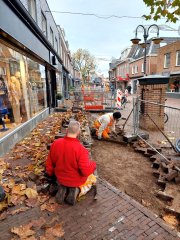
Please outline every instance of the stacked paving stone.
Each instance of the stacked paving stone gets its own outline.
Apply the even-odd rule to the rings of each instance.
[[[180,217],[180,192],[176,190],[179,187],[175,186],[174,188],[172,183],[175,183],[175,185],[179,185],[180,183],[180,170],[176,163],[170,158],[166,159],[157,154],[157,151],[161,153],[163,149],[155,147],[155,149],[149,148],[147,144],[144,142],[140,140],[140,141],[134,143],[133,146],[135,150],[136,151],[142,153],[149,158],[151,162],[152,160],[153,175],[157,177],[158,178],[157,183],[165,190],[157,192],[157,197],[165,201],[167,201],[167,203],[171,202],[171,206],[167,206],[166,209],[167,210],[176,214]]]

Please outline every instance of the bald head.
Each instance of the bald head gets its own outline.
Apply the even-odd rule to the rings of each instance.
[[[77,121],[70,121],[67,132],[68,137],[70,135],[75,135],[75,138],[80,132],[80,123]]]

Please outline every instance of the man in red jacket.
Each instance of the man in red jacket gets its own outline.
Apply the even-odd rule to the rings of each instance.
[[[46,171],[49,176],[55,175],[59,184],[59,189],[56,195],[56,200],[61,204],[64,200],[67,193],[66,202],[74,206],[77,197],[81,189],[81,186],[84,186],[88,180],[89,176],[92,175],[96,168],[96,164],[94,161],[90,161],[89,154],[87,150],[80,142],[77,138],[80,132],[80,126],[79,122],[75,121],[71,121],[68,127],[67,136],[59,139],[54,142],[51,147],[46,163]]]

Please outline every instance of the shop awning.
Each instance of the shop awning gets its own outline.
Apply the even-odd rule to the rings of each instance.
[[[129,74],[126,74],[126,77],[118,76],[117,75],[117,80],[120,81],[128,81],[129,79]]]

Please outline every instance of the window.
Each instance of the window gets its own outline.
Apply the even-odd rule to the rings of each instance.
[[[141,70],[142,73],[144,73],[144,63],[142,63]]]
[[[136,64],[135,69],[135,73],[138,73],[138,66]]]
[[[52,28],[50,26],[50,41],[52,45],[53,47],[54,45],[54,34]]]
[[[180,50],[176,52],[176,66],[180,66]]]
[[[134,66],[132,66],[132,74],[134,74]]]
[[[29,12],[34,20],[37,21],[37,17],[36,4],[36,0],[28,0],[28,8]]]
[[[165,54],[164,63],[164,68],[169,68],[170,64],[170,53],[166,53],[168,54]]]
[[[58,53],[58,41],[56,37],[55,38],[55,49]]]
[[[41,12],[41,19],[42,31],[45,36],[47,36],[47,21],[45,15],[44,16],[43,12]]]
[[[16,127],[23,123],[27,121],[34,116],[47,107],[46,92],[46,82],[45,67],[34,60],[27,57],[24,53],[20,53],[13,49],[7,46],[0,42],[0,49],[2,49],[2,55],[0,51],[0,109],[4,109],[1,113],[1,118],[5,116],[6,118],[3,128],[6,130],[0,131],[0,139],[7,134]],[[2,129],[1,125],[0,129]]]

